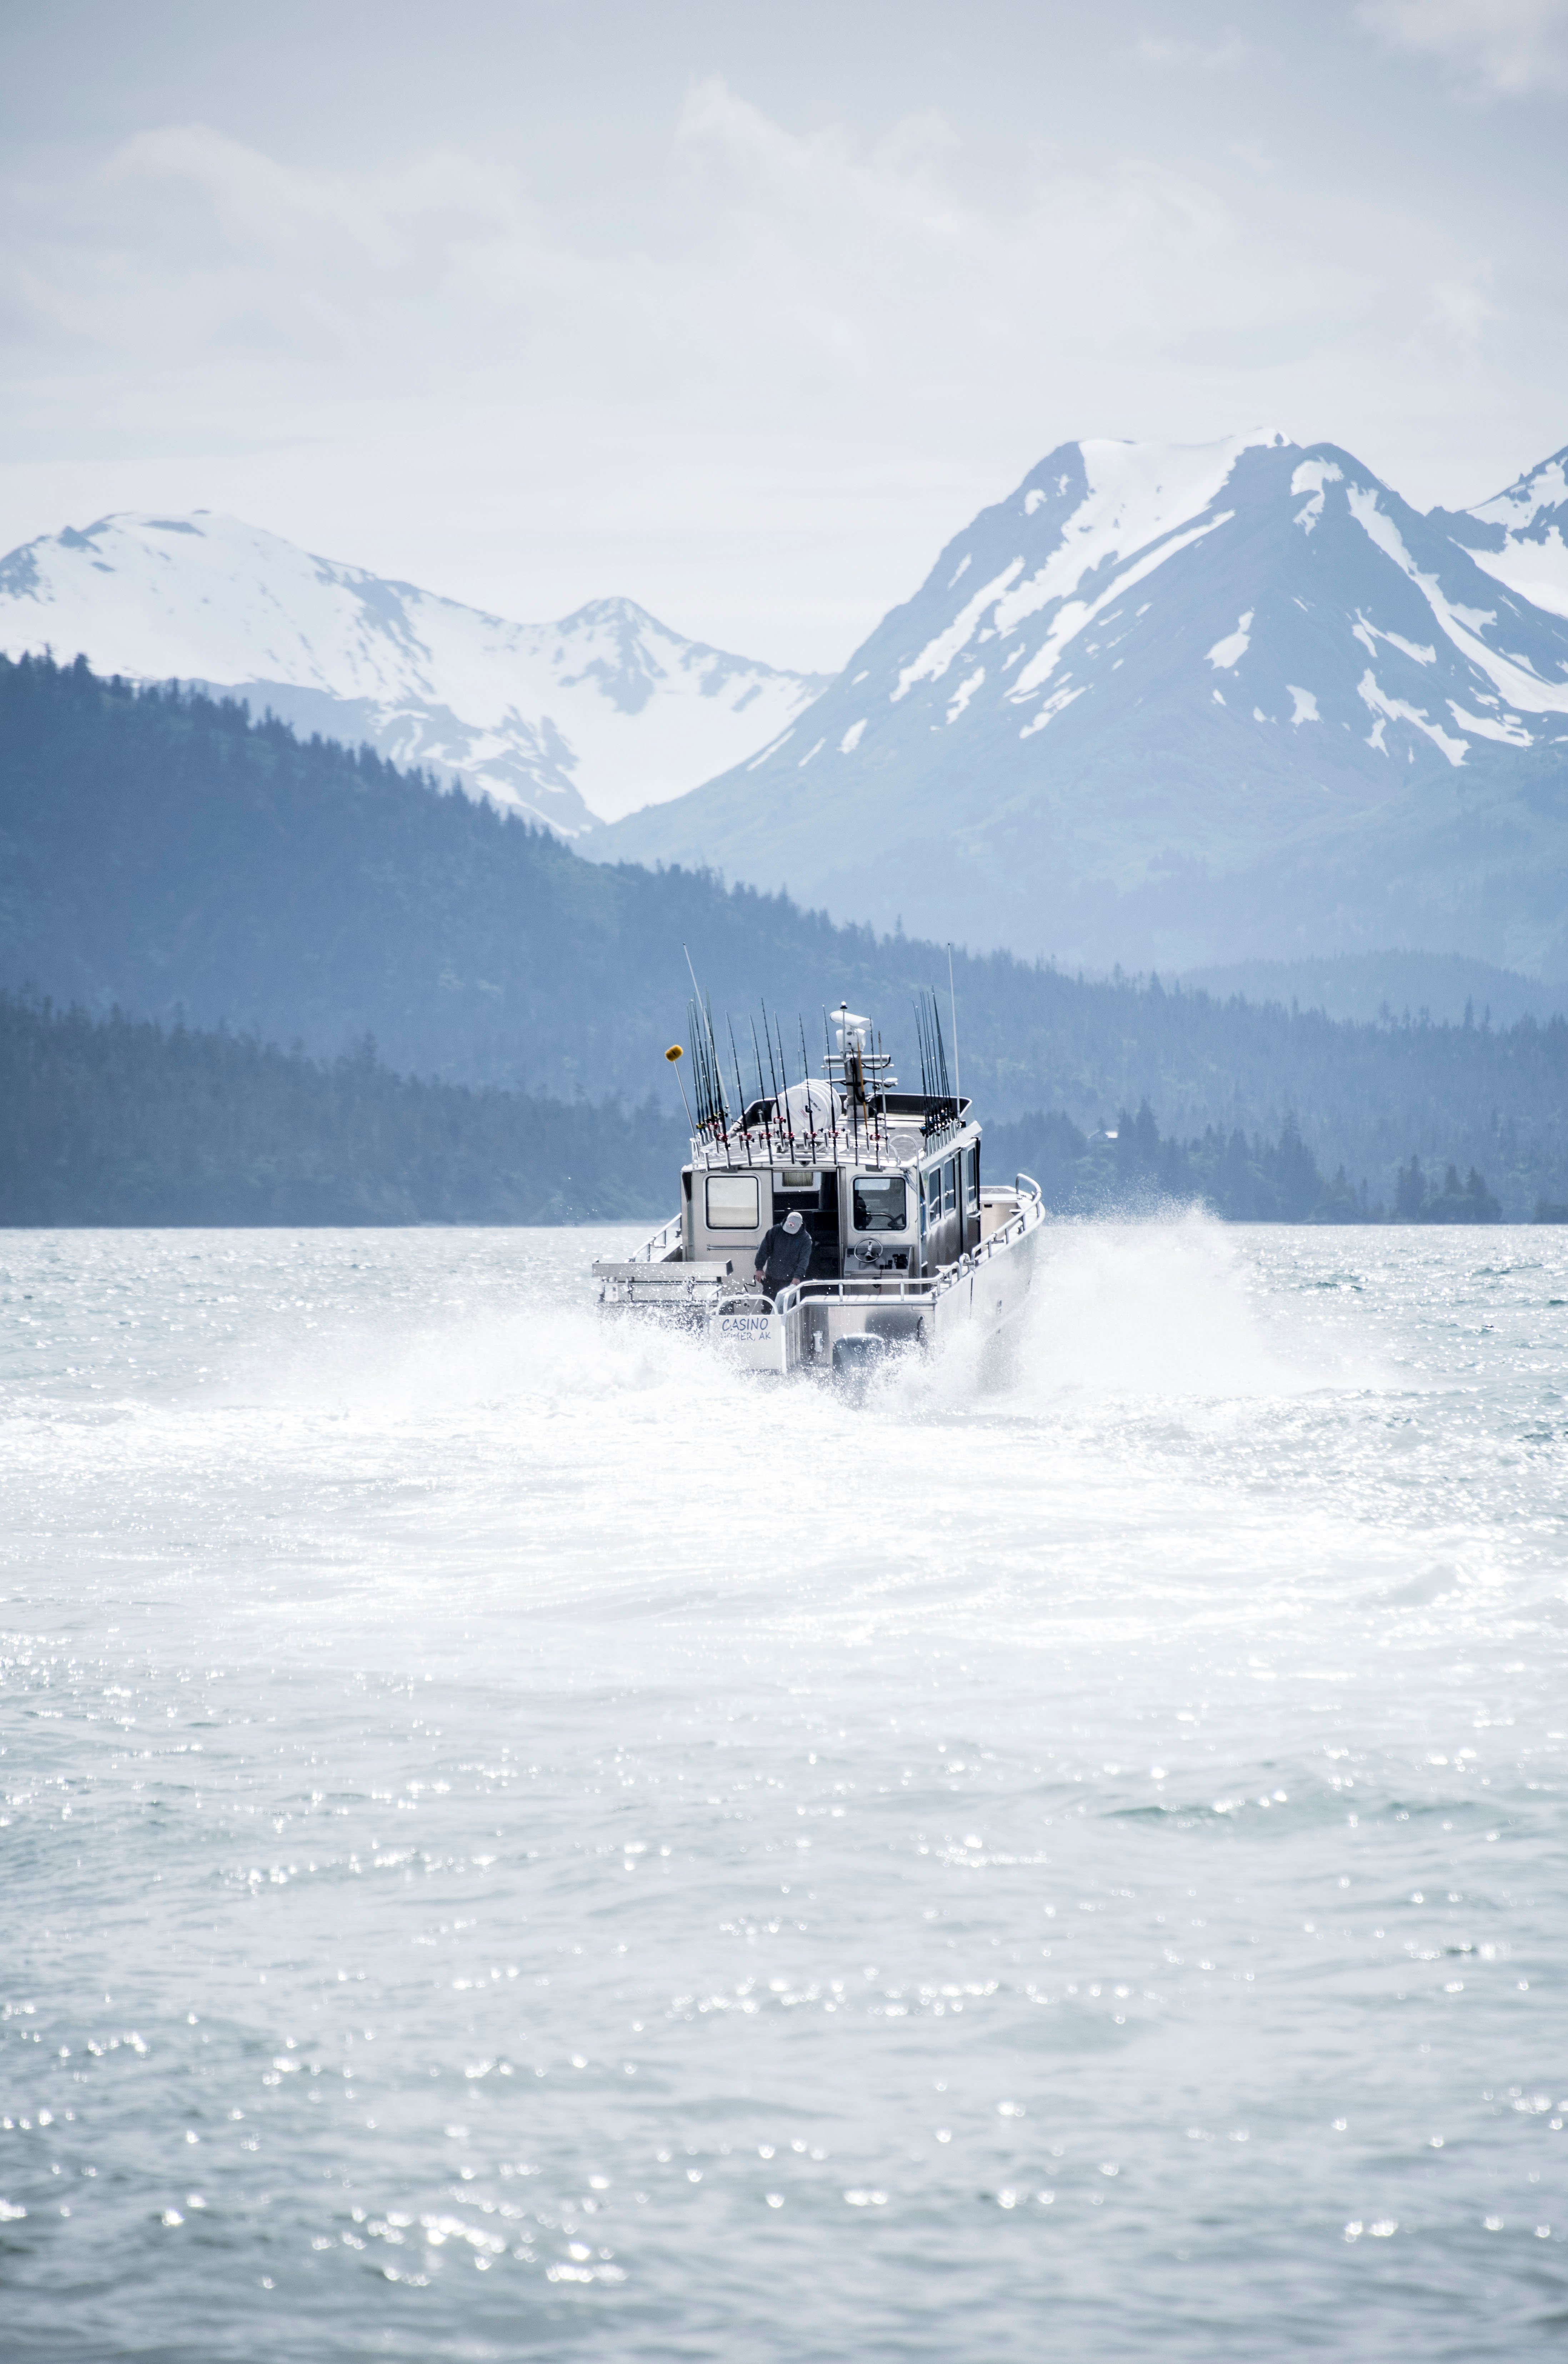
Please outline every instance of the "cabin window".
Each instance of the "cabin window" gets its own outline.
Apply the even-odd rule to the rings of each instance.
[[[709,1230],[728,1229],[754,1231],[760,1227],[760,1199],[758,1176],[754,1174],[710,1174],[706,1182],[706,1220]]]
[[[964,1152],[965,1202],[966,1211],[972,1215],[979,1211],[979,1151],[976,1145]]]
[[[942,1170],[942,1194],[941,1208],[944,1214],[950,1214],[955,1211],[957,1204],[956,1160],[948,1160]]]
[[[854,1229],[859,1232],[903,1232],[906,1224],[906,1189],[903,1175],[879,1176],[856,1176],[853,1184],[852,1213]]]
[[[817,1186],[817,1176],[814,1170],[784,1169],[780,1174],[778,1187],[782,1191],[814,1192]]]

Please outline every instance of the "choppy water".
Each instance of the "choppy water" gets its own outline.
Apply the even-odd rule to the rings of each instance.
[[[347,2364],[347,2359],[938,2359],[1544,2358],[1568,2336],[1565,1370],[1568,1234],[1238,1232],[1191,1223],[1054,1232],[1027,1328],[1004,1364],[910,1368],[864,1401],[725,1376],[688,1342],[600,1322],[584,1309],[583,1232],[6,1234],[1,1240],[0,2351],[16,2364]]]

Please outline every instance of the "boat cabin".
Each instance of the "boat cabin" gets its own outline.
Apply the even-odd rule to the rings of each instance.
[[[767,1111],[762,1103],[747,1110],[744,1132],[682,1171],[682,1253],[684,1263],[728,1262],[737,1280],[750,1275],[766,1231],[793,1210],[800,1211],[813,1241],[809,1281],[882,1277],[917,1279],[952,1265],[984,1237],[979,1128],[967,1121],[968,1102],[929,1103],[923,1095],[889,1092],[878,1105],[884,1122],[858,1138],[853,1131],[814,1143],[810,1165],[778,1163],[765,1146]]]

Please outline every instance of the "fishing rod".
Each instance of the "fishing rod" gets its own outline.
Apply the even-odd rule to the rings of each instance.
[[[765,1103],[766,1099],[755,1020],[750,1020],[752,1038],[754,1060],[756,1067],[758,1087],[758,1103]],[[772,1110],[764,1118],[764,1132],[770,1158],[773,1152],[772,1131]]]
[[[750,1132],[745,1123],[745,1108],[743,1087],[741,1083],[738,1054],[735,1043],[732,1020],[727,1017],[727,1025],[730,1041],[738,1092],[739,1118],[743,1140],[746,1147],[748,1166],[752,1164],[751,1146]]]
[[[764,1035],[769,1043],[770,1062],[770,1077],[772,1081],[775,1101],[779,1095],[779,1079],[774,1065],[773,1038],[764,999],[761,1004]]]
[[[773,1090],[773,1105],[775,1115],[782,1113],[781,1132],[788,1145],[789,1154],[794,1157],[794,1120],[787,1105],[787,1098],[781,1085],[781,1065],[774,1062],[773,1031],[763,999],[762,1009],[764,1035],[769,1046],[769,1070]]]

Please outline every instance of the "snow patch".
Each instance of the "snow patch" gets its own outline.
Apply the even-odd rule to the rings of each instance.
[[[1367,743],[1387,753],[1383,736],[1387,720],[1404,719],[1430,738],[1454,767],[1462,765],[1468,749],[1466,741],[1451,738],[1440,725],[1430,720],[1423,710],[1405,700],[1387,697],[1369,667],[1358,686],[1358,694],[1377,719]]]
[[[890,702],[898,703],[917,682],[924,679],[940,680],[974,633],[986,608],[994,604],[1020,572],[1025,563],[1019,556],[973,595],[944,630],[930,641],[900,673],[896,686],[890,694]]]
[[[1215,669],[1233,670],[1250,645],[1251,632],[1254,611],[1250,610],[1240,616],[1236,630],[1215,643],[1207,652],[1207,660]]]
[[[1499,552],[1471,548],[1469,554],[1475,563],[1514,594],[1550,613],[1568,618],[1568,551],[1557,524],[1551,524],[1540,539],[1511,540]]]
[[[972,555],[966,553],[961,561],[946,587],[951,590],[972,565]]]
[[[1341,470],[1334,463],[1307,461],[1298,465],[1292,475],[1291,497],[1298,497],[1304,493],[1310,493],[1312,496],[1292,521],[1309,535],[1323,512],[1326,485],[1343,481]]]
[[[755,771],[772,756],[781,751],[794,734],[793,727],[784,731],[762,750],[747,766],[748,771]]]
[[[1375,660],[1377,653],[1377,643],[1380,640],[1423,665],[1430,665],[1436,662],[1435,646],[1416,643],[1393,631],[1385,630],[1373,625],[1358,610],[1356,622],[1352,627],[1352,634]]]
[[[985,668],[982,663],[960,685],[949,704],[947,719],[950,726],[962,716],[974,694],[985,679]]]
[[[1063,687],[1055,692],[1041,707],[1039,711],[1019,731],[1019,740],[1026,740],[1045,728],[1055,716],[1065,709],[1076,698],[1084,694],[1088,685],[1082,685],[1076,687]]]
[[[1315,693],[1292,684],[1285,685],[1294,702],[1292,722],[1294,727],[1298,727],[1305,721],[1318,722],[1321,719]]]
[[[1516,747],[1526,748],[1535,743],[1533,735],[1518,716],[1486,717],[1471,714],[1455,700],[1451,697],[1447,702],[1461,729],[1480,736]]]
[[[1485,626],[1496,622],[1496,612],[1471,610],[1449,600],[1435,577],[1422,573],[1412,558],[1394,520],[1381,509],[1375,492],[1351,486],[1346,494],[1350,510],[1373,544],[1396,563],[1427,601],[1441,631],[1470,663],[1488,678],[1509,706],[1529,713],[1568,712],[1568,683],[1543,682],[1524,661],[1495,652],[1480,635]]]
[[[839,753],[849,755],[858,746],[866,727],[866,719],[862,718],[850,726],[840,741]]]
[[[805,768],[826,745],[826,737],[821,737],[814,745],[798,762],[797,768]]]
[[[1067,646],[1108,606],[1181,550],[1195,544],[1233,519],[1235,512],[1227,510],[1164,541],[1140,555],[1093,601],[1064,600],[1051,625],[1047,638],[1023,669],[1008,696],[1017,701],[1027,697],[1051,672]],[[1010,599],[998,606],[998,623],[1006,630],[1014,629]],[[1011,599],[1022,599],[1030,586],[1025,585]],[[1002,620],[1006,613],[1010,619],[1005,625]]]

